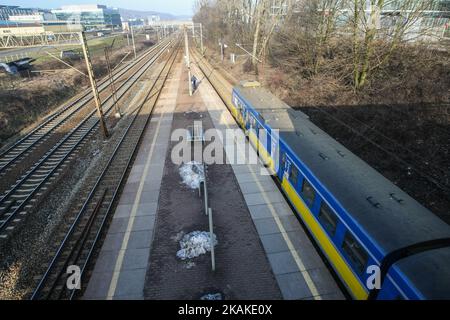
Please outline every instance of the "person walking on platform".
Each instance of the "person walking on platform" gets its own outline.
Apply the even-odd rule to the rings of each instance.
[[[191,81],[193,90],[194,92],[197,88],[197,79],[194,74],[193,76],[192,74]]]

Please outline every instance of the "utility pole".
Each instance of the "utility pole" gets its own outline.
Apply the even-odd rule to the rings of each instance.
[[[108,130],[104,118],[101,102],[98,91],[97,86],[95,79],[91,61],[89,51],[88,49],[84,31],[80,32],[80,37],[85,60],[92,89],[93,95],[96,105],[97,112],[99,119],[101,128],[103,132],[105,138],[108,138],[109,136]]]
[[[133,26],[130,26],[131,31],[132,41],[134,53],[135,60],[137,58],[136,49],[134,35],[134,31]]]
[[[220,41],[221,56],[221,60],[224,61],[224,45],[222,37]]]
[[[107,67],[109,78],[112,93],[115,115],[119,119],[122,115],[118,105],[118,101],[116,93],[116,90],[112,73],[109,57],[109,48],[105,46],[105,58],[107,63]]]
[[[190,56],[189,51],[188,34],[186,25],[185,24],[184,29],[185,44],[186,54],[186,60],[188,71],[188,75],[189,93],[191,97],[192,95],[192,88],[191,75]]]
[[[192,26],[192,34],[194,42],[195,44],[196,42],[195,27],[195,23],[193,21]]]
[[[202,23],[200,23],[200,35],[201,41],[200,39],[201,43],[201,52],[202,56],[204,56],[204,52],[203,39],[203,32]]]

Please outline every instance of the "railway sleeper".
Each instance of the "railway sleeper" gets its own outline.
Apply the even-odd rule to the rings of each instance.
[[[28,194],[34,191],[36,188],[27,189],[23,189],[19,188],[19,189],[15,191],[18,193],[28,193]]]
[[[23,185],[22,183],[22,187],[29,188],[34,188],[38,186],[40,184],[36,183],[30,183],[32,184],[28,183],[24,183]]]
[[[13,213],[13,211],[7,211],[9,212],[5,212],[2,216],[5,218],[10,217]],[[5,220],[1,220],[0,223],[3,223],[1,224],[5,223]]]
[[[52,158],[45,161],[45,165],[49,165],[53,166],[55,165],[62,160],[63,157],[61,156],[52,156]]]
[[[16,157],[12,155],[6,155],[6,157],[5,155],[0,163],[0,166],[4,166],[5,165],[11,160]]]
[[[49,172],[47,171],[39,171],[41,172],[37,172],[33,174],[33,178],[45,178],[47,177]]]
[[[25,194],[14,194],[10,196],[11,198],[18,199],[23,199],[29,196],[29,193]]]

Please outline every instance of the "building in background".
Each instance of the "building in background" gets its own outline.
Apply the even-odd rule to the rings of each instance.
[[[148,25],[153,25],[158,23],[162,20],[161,19],[159,15],[152,15],[148,17]]]
[[[128,19],[128,21],[122,21],[122,29],[125,31],[130,31],[130,27],[139,28],[139,27],[143,27],[145,24],[145,20],[143,19]]]
[[[58,20],[66,21],[74,23],[79,23],[89,30],[96,29],[120,29],[122,25],[121,17],[117,8],[109,8],[104,5],[71,5],[69,6],[62,6],[61,9],[52,10],[52,12]]]
[[[32,14],[22,15],[24,14],[18,15],[10,15],[8,19],[12,22],[25,23],[43,23],[47,21],[55,21],[56,19],[55,15],[50,11],[40,10],[39,11]]]
[[[26,8],[22,8],[18,6],[0,5],[0,24],[9,24],[10,18],[10,16],[23,15],[32,15],[38,11],[36,9]]]
[[[450,21],[450,0],[436,0],[433,7],[418,14],[415,8],[420,8],[419,2],[411,4],[411,10],[403,6],[401,2],[392,2],[385,5],[382,10],[378,12],[375,23],[375,28],[385,30],[391,35],[399,25],[410,24],[404,36],[404,40],[414,41],[419,40],[436,41],[444,38],[448,38],[448,25]],[[370,5],[368,5],[367,12],[367,20],[371,11]]]

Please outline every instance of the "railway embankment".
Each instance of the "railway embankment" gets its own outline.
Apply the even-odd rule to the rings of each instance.
[[[258,80],[288,104],[308,114],[313,122],[445,221],[450,224],[450,200],[450,103],[448,75],[450,71],[450,62],[443,52],[434,53],[426,50],[419,52],[413,48],[393,57],[389,68],[373,79],[381,85],[370,84],[356,95],[352,87],[336,79],[332,73],[325,73],[312,77],[305,77],[298,69],[286,64],[267,63],[259,65],[257,73],[251,68],[243,54],[233,63],[228,59],[221,60],[220,52],[211,47],[206,50],[206,57],[230,82],[236,84],[242,80]]]

